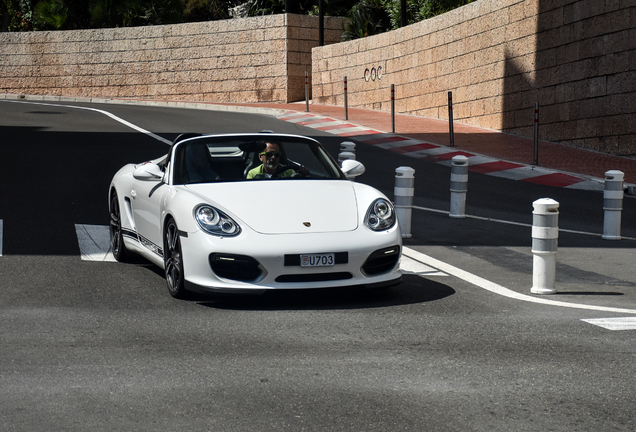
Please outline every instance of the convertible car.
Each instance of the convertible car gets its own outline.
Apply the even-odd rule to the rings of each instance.
[[[318,142],[307,137],[267,133],[250,134],[199,135],[189,134],[178,136],[165,157],[143,163],[126,165],[115,174],[109,189],[110,235],[112,252],[118,261],[126,261],[134,252],[165,269],[168,290],[173,297],[181,298],[191,291],[207,293],[261,293],[268,290],[339,287],[384,287],[400,283],[402,276],[399,269],[402,241],[394,207],[388,198],[372,187],[349,180],[365,171],[359,161],[344,160],[341,168]],[[267,158],[269,165],[267,174],[262,166]]]

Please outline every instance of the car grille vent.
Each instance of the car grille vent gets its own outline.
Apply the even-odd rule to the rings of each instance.
[[[323,273],[301,274],[297,274],[281,275],[276,278],[276,282],[287,283],[293,282],[297,283],[304,282],[317,282],[332,281],[349,279],[354,278],[352,274],[348,272],[333,272],[331,273]]]
[[[391,271],[397,265],[400,255],[400,246],[394,246],[387,248],[381,249],[374,252],[367,259],[362,268],[363,273],[368,276],[373,276]]]
[[[252,257],[241,255],[213,253],[209,257],[210,266],[216,275],[222,278],[244,282],[254,281],[261,277],[262,271],[257,261]]]

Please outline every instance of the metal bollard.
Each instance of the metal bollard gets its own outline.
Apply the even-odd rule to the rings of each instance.
[[[402,238],[411,238],[411,221],[413,201],[414,191],[414,169],[409,167],[398,167],[396,170],[394,194],[394,205],[395,207]]]
[[[616,170],[610,170],[605,173],[604,202],[604,223],[602,239],[611,240],[621,240],[621,219],[623,200],[623,188],[624,172]]]
[[[536,294],[553,294],[557,292],[555,288],[556,268],[556,256],[558,244],[558,213],[559,203],[549,198],[543,198],[533,202],[532,250],[533,256],[533,285],[531,289],[531,293]]]
[[[450,212],[449,216],[452,218],[465,218],[465,206],[467,189],[468,175],[468,157],[461,155],[452,157],[450,192],[451,190],[450,208]]]

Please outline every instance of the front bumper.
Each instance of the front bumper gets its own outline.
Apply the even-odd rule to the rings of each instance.
[[[200,292],[256,293],[279,289],[306,289],[340,287],[383,287],[401,283],[402,276],[399,266],[401,251],[401,236],[398,225],[388,231],[376,233],[362,227],[349,232],[299,234],[265,235],[245,230],[240,236],[232,238],[215,237],[200,231],[183,236],[181,240],[186,286],[189,290]],[[311,254],[316,253],[336,253],[336,264],[328,267],[301,267],[298,258],[301,254]]]

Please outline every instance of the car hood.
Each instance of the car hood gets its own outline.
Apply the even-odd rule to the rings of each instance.
[[[255,181],[202,184],[193,184],[186,186],[188,190],[198,195],[206,202],[218,205],[222,210],[226,210],[257,232],[264,234],[311,233],[322,232],[340,232],[356,230],[358,223],[358,209],[354,187],[348,180],[256,180]]]

